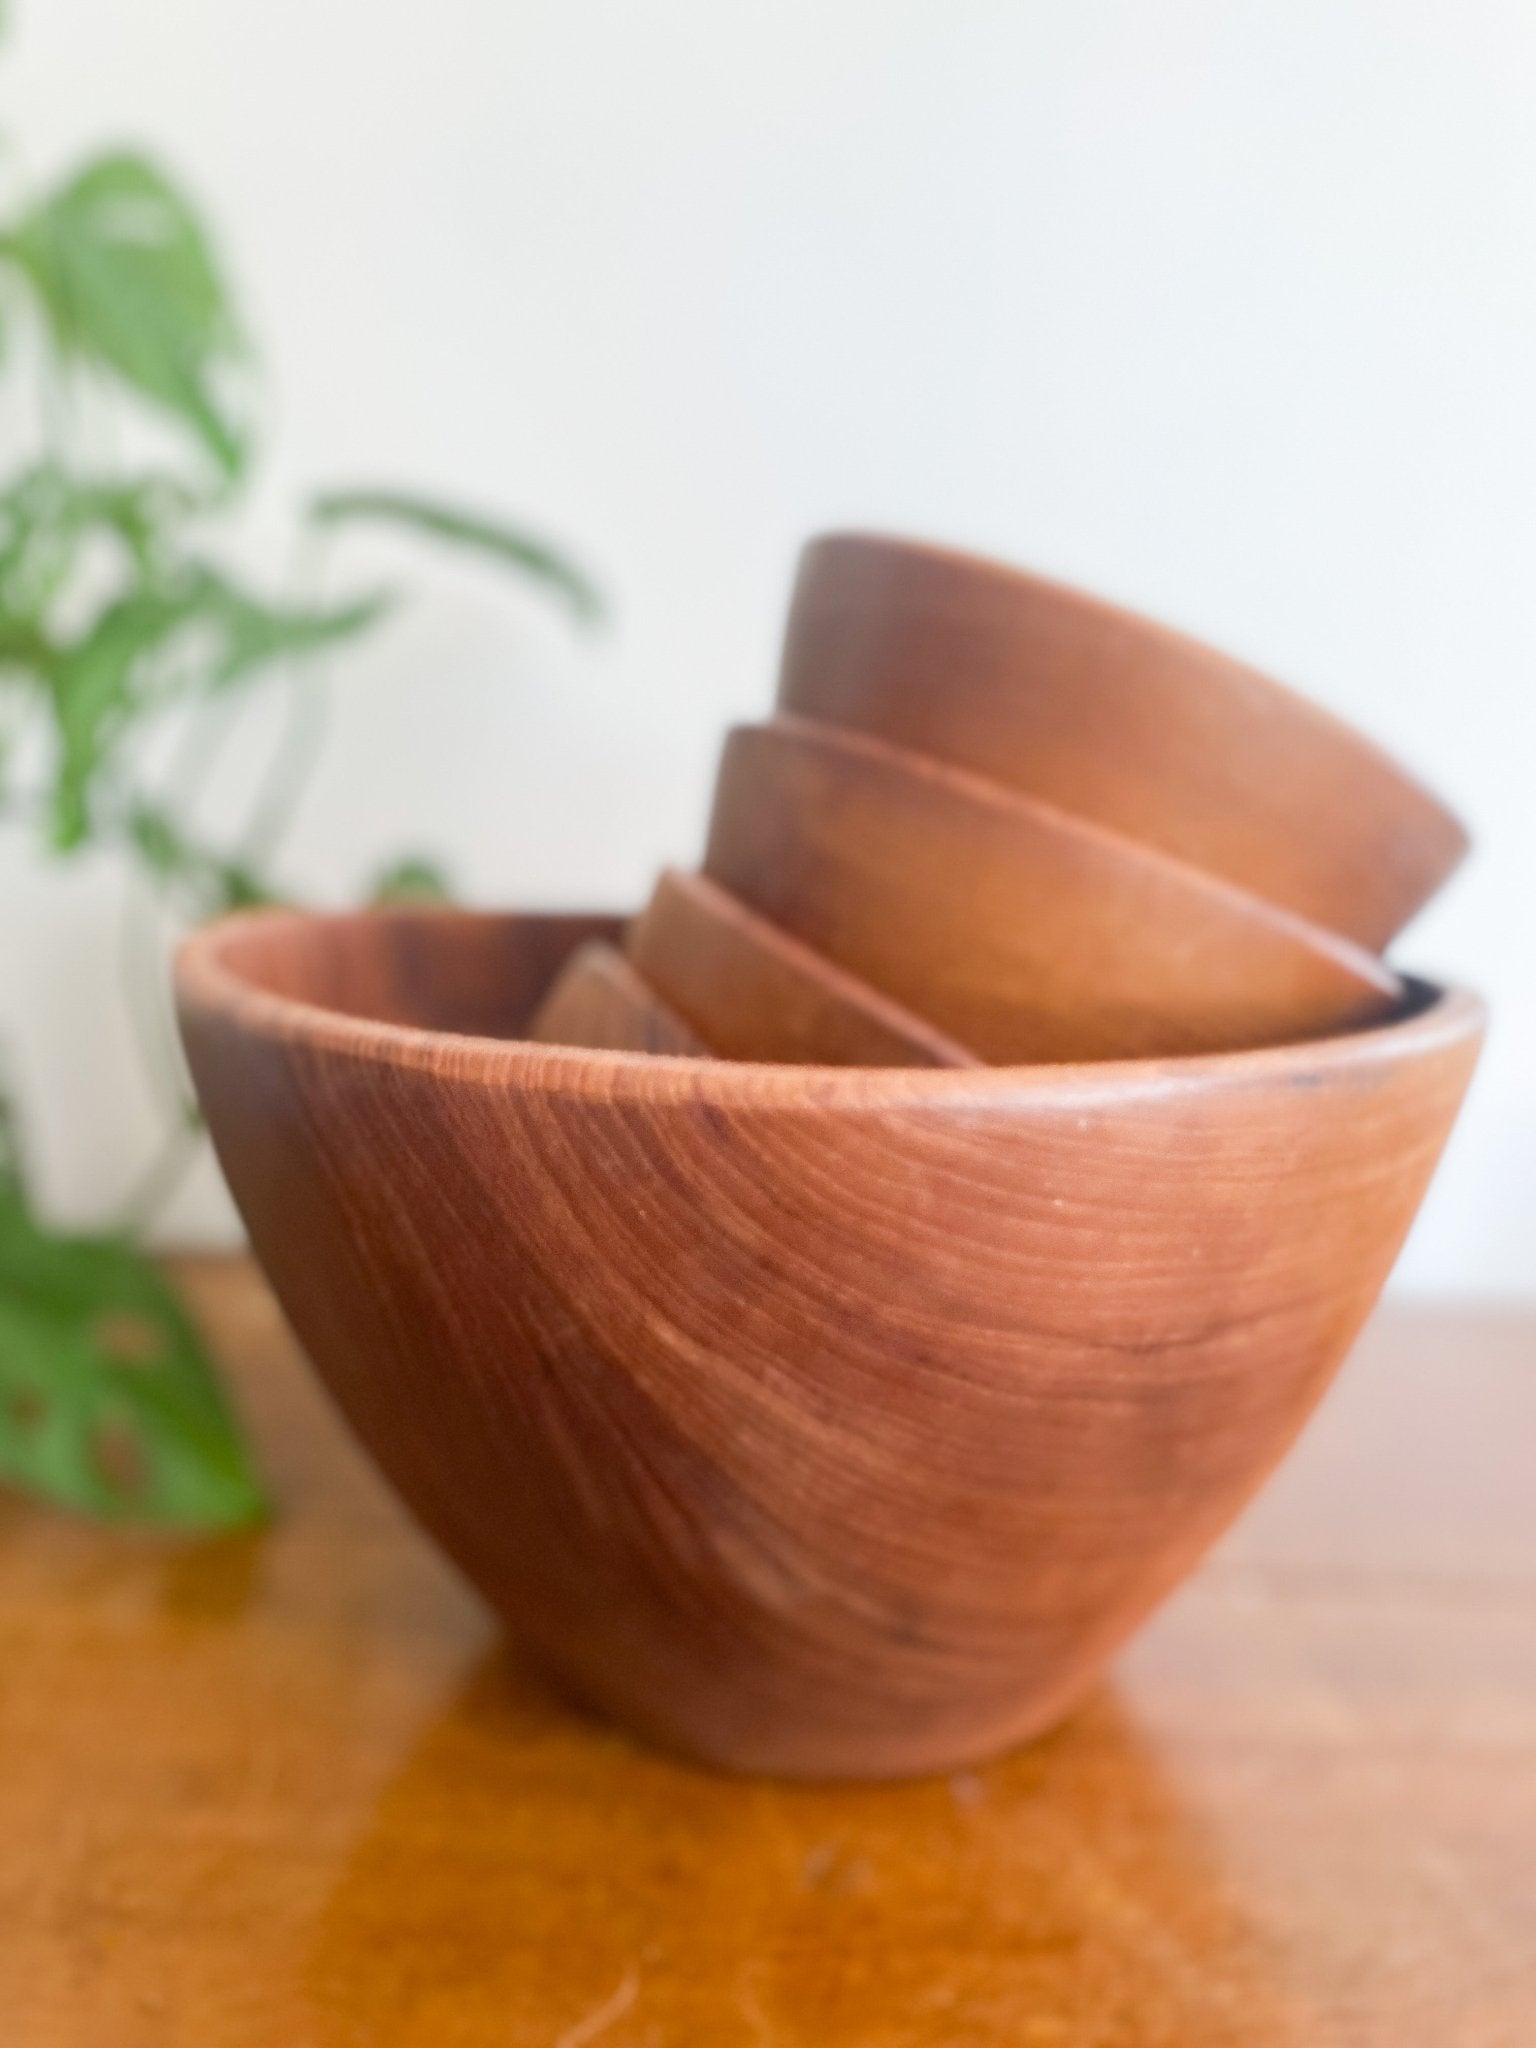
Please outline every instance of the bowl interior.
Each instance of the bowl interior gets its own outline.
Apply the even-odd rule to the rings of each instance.
[[[307,917],[288,914],[260,914],[233,920],[216,934],[219,965],[248,987],[354,1018],[424,1030],[498,1039],[522,1038],[547,992],[571,954],[592,940],[621,943],[628,920],[613,913],[502,914],[426,909]]]
[[[813,1072],[816,1099],[866,1103],[968,1093],[978,1068],[809,1067],[712,1056],[662,1059],[528,1045],[529,1026],[569,959],[592,940],[621,943],[633,920],[614,912],[554,913],[395,908],[345,913],[270,911],[235,914],[190,936],[176,962],[182,1008],[236,1016],[264,1036],[310,1038],[340,1045],[363,1044],[366,1026],[403,1029],[390,1057],[410,1056],[414,1040],[423,1059],[441,1037],[501,1041],[506,1049],[487,1047],[485,1072],[502,1072],[505,1059],[539,1052],[546,1080],[558,1069],[564,1086],[689,1100],[698,1085],[716,1097],[803,1100]],[[985,1067],[999,1085],[1117,1093],[1129,1085],[1158,1088],[1175,1079],[1188,1087],[1259,1068],[1279,1079],[1295,1074],[1314,1076],[1339,1061],[1401,1055],[1406,1033],[1480,1030],[1481,1006],[1474,996],[1404,974],[1402,999],[1374,1026],[1252,1049],[1158,1058]],[[279,1006],[261,1018],[246,1005],[275,997]]]

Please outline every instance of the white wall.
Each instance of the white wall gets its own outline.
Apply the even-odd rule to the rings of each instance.
[[[695,849],[720,727],[766,705],[791,554],[807,531],[852,520],[944,536],[1053,570],[1155,611],[1271,668],[1363,725],[1441,787],[1476,827],[1478,857],[1399,949],[1415,967],[1474,980],[1493,997],[1498,1024],[1478,1090],[1400,1275],[1418,1288],[1536,1289],[1536,713],[1536,11],[1523,1],[1293,0],[1284,7],[1215,0],[731,0],[436,0],[430,9],[378,0],[23,0],[0,70],[5,127],[40,173],[108,134],[147,139],[201,189],[226,238],[274,376],[273,447],[251,549],[273,557],[284,503],[329,478],[401,478],[521,511],[579,540],[620,596],[617,631],[587,651],[461,571],[436,570],[403,627],[348,669],[331,757],[294,843],[293,871],[335,890],[397,840],[436,842],[484,899],[634,901],[659,860]],[[0,922],[0,1001],[53,1199],[80,1212],[121,1188],[149,1131],[115,1004],[110,876],[40,877],[11,855]],[[212,1228],[219,1214],[208,1175],[175,1220]]]

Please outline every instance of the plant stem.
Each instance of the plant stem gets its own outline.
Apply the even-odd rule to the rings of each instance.
[[[130,867],[125,883],[120,941],[120,957],[129,1012],[145,1077],[168,1123],[179,1129],[195,1111],[168,1010],[160,967],[162,944],[156,921],[157,903],[137,869]]]
[[[165,802],[173,809],[185,815],[199,795],[232,729],[239,706],[233,697],[198,695],[187,707],[182,734],[165,777]]]
[[[138,1238],[151,1228],[181,1184],[203,1142],[204,1127],[200,1113],[191,1104],[185,1104],[183,1120],[168,1130],[150,1163],[123,1201],[116,1226],[121,1235]]]
[[[331,719],[330,666],[311,655],[306,662],[290,661],[287,674],[288,710],[284,729],[256,793],[243,833],[238,836],[238,858],[248,866],[262,870],[270,862],[290,825],[318,763]],[[330,548],[318,533],[301,531],[296,542],[291,581],[296,605],[320,609]]]
[[[290,825],[320,759],[331,716],[331,690],[328,677],[314,672],[317,665],[311,657],[308,674],[290,676],[287,682],[287,712],[284,728],[253,801],[247,821],[238,841],[238,858],[247,865],[262,870],[271,862]]]

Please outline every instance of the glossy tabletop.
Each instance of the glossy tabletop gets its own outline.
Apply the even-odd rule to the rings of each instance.
[[[517,1662],[468,1591],[412,1530],[342,1433],[250,1267],[233,1261],[185,1269],[282,1502],[269,1532],[199,1546],[100,1533],[0,1497],[0,2042],[7,2048],[506,2048],[715,2044],[1040,2044],[1040,2048],[1525,2048],[1536,2039],[1536,1316],[1492,1310],[1385,1309],[1295,1455],[1234,1534],[1121,1660],[1112,1683],[1056,1737],[985,1770],[905,1786],[820,1789],[725,1781],[671,1762],[570,1711]]]

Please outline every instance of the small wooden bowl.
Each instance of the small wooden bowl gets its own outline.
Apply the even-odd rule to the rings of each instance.
[[[726,743],[704,864],[706,874],[757,912],[993,1062],[1088,1059],[1250,1046],[1365,1024],[1387,1015],[1401,999],[1401,983],[1372,955],[1184,864],[999,786],[876,741],[807,720],[733,730]]]
[[[205,930],[183,947],[176,975],[184,1041],[221,1161],[289,1320],[358,1433],[415,1513],[554,1673],[602,1708],[672,1747],[737,1768],[815,1777],[939,1771],[995,1752],[1057,1722],[1243,1504],[1294,1438],[1376,1297],[1422,1195],[1473,1067],[1483,1023],[1476,999],[1421,990],[1393,1023],[1344,1038],[1200,1059],[1008,1070],[807,1069],[549,1048],[439,1030],[438,987],[465,988],[477,957],[498,1019],[513,986],[532,1010],[570,921],[397,912],[331,919],[270,912]],[[360,1015],[384,990],[391,1022]]]
[[[646,982],[720,1054],[744,1060],[875,1066],[976,1066],[979,1060],[953,1040],[750,911],[706,878],[667,870],[629,935],[628,952]]]
[[[1466,852],[1467,836],[1454,816],[1361,735],[1283,686],[1171,630],[1058,584],[973,556],[888,538],[840,533],[810,543],[801,558],[784,647],[779,703],[786,712],[850,727],[980,773],[1181,858],[1376,951],[1380,949],[1444,881]]]
[[[532,1041],[587,1048],[707,1056],[711,1049],[660,997],[613,944],[593,939],[573,953],[541,1003],[526,1032]]]

